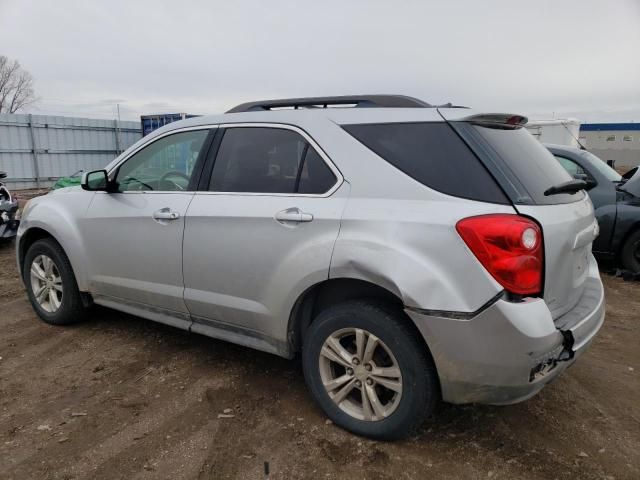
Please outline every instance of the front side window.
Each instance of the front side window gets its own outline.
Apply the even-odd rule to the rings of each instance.
[[[150,144],[132,156],[119,167],[116,178],[119,192],[134,191],[187,191],[198,156],[208,134],[208,129],[198,130],[178,133],[164,137]]]
[[[299,134],[288,129],[265,127],[236,127],[225,130],[215,162],[209,188],[210,191],[244,193],[272,193],[291,194],[295,193],[316,194],[326,193],[336,182],[336,177],[312,146]]]

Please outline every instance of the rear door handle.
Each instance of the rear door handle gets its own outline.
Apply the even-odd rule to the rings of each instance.
[[[169,207],[166,207],[161,209],[154,212],[152,216],[156,220],[177,220],[180,216],[179,212],[171,210]]]
[[[283,210],[275,214],[275,219],[280,222],[311,222],[313,219],[313,215],[309,213],[303,212],[297,208],[288,208],[290,209]]]

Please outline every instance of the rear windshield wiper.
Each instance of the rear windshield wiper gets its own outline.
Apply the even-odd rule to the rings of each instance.
[[[587,182],[580,180],[570,180],[572,181],[565,182],[555,186],[551,187],[544,192],[544,196],[547,196],[564,193],[573,194],[581,190],[586,189],[587,185]]]

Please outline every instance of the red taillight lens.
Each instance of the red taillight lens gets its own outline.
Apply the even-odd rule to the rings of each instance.
[[[456,229],[469,248],[493,277],[509,292],[522,295],[533,295],[540,294],[542,290],[543,257],[542,236],[540,228],[534,221],[517,215],[507,214],[492,214],[472,217],[461,220],[456,224]]]

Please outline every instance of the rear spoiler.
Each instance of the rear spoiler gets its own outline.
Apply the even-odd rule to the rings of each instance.
[[[512,129],[518,129],[524,126],[528,122],[528,118],[520,115],[506,114],[481,114],[469,116],[461,120],[474,124],[495,128]]]
[[[490,113],[486,114],[476,114],[454,118],[446,118],[450,115],[443,115],[448,121],[461,121],[492,128],[505,129],[518,129],[523,127],[528,122],[528,118],[521,115],[502,113]]]

